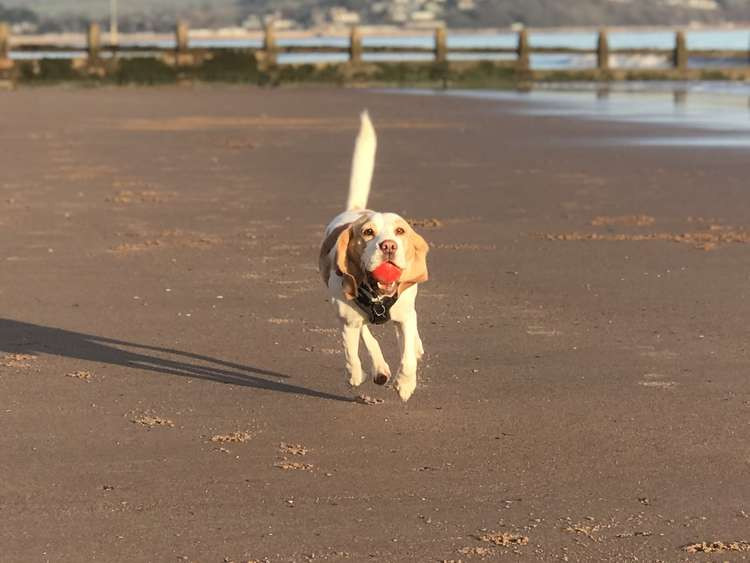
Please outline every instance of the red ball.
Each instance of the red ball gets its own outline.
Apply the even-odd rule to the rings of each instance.
[[[397,281],[401,275],[401,269],[390,262],[384,262],[373,271],[372,274],[376,281],[383,283],[391,283]]]

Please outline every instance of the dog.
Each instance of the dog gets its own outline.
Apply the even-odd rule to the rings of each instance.
[[[360,129],[355,144],[346,210],[335,217],[326,228],[319,259],[319,270],[328,289],[340,320],[348,382],[354,387],[361,385],[365,380],[358,350],[360,337],[364,343],[371,361],[371,375],[375,384],[384,385],[391,377],[391,371],[383,356],[380,346],[369,330],[368,324],[383,324],[390,321],[395,322],[401,357],[394,388],[405,403],[416,389],[417,363],[425,353],[419,333],[415,305],[419,284],[428,280],[426,259],[429,249],[427,242],[413,230],[408,221],[394,213],[380,213],[366,209],[374,169],[377,139],[368,111],[361,113]]]

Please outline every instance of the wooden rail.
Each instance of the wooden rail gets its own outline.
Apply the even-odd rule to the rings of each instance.
[[[674,47],[670,49],[646,48],[627,48],[613,49],[609,47],[609,38],[606,30],[601,30],[598,35],[596,47],[591,49],[560,47],[534,47],[530,45],[527,29],[517,33],[517,44],[513,47],[448,47],[446,28],[440,27],[434,31],[434,46],[370,46],[365,44],[360,30],[356,27],[351,30],[348,45],[337,46],[323,45],[279,45],[273,26],[265,28],[263,47],[239,49],[254,55],[266,68],[278,66],[279,54],[338,54],[345,55],[350,65],[361,65],[366,55],[382,53],[412,55],[431,55],[434,62],[443,63],[448,61],[451,55],[477,55],[477,60],[500,55],[512,55],[508,58],[519,71],[531,71],[530,57],[534,54],[565,54],[594,55],[596,59],[596,70],[605,75],[612,70],[611,59],[612,55],[659,55],[670,61],[673,69],[686,72],[690,56],[712,59],[740,59],[745,63],[743,67],[750,63],[750,52],[746,50],[688,50],[684,32],[676,31]],[[11,51],[32,53],[47,52],[53,53],[76,52],[85,52],[90,66],[101,65],[103,54],[113,57],[150,53],[167,56],[175,66],[184,66],[205,58],[205,53],[218,51],[222,47],[206,48],[194,48],[190,47],[188,23],[180,21],[175,27],[175,46],[171,48],[144,45],[140,46],[120,46],[101,43],[101,32],[98,24],[92,23],[86,35],[86,46],[21,44],[11,46],[10,28],[0,21],[0,71],[13,68]]]

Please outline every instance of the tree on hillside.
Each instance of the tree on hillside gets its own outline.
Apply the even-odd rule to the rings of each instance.
[[[6,8],[3,4],[0,4],[0,21],[5,21],[12,24],[23,23],[31,23],[35,24],[38,23],[39,19],[38,15],[33,11],[27,8],[14,8],[10,7]]]

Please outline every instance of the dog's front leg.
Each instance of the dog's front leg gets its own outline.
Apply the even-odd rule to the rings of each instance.
[[[345,357],[346,369],[350,385],[354,386],[358,386],[363,383],[364,379],[361,363],[359,356],[359,343],[362,327],[362,323],[352,322],[348,320],[344,320],[342,326],[341,333],[343,341]]]
[[[383,356],[379,343],[371,333],[366,323],[361,329],[362,339],[369,353],[371,361],[371,375],[374,382],[379,385],[383,385],[391,378],[391,372],[389,367]]]
[[[350,385],[355,386],[361,385],[364,381],[361,363],[359,356],[359,343],[365,318],[362,314],[347,302],[339,299],[334,299],[338,317],[341,323],[341,334],[344,350],[346,369]]]
[[[419,339],[417,324],[417,316],[415,311],[412,310],[396,323],[401,351],[401,363],[395,385],[400,397],[403,401],[407,401],[413,393],[416,387],[416,382],[417,360],[418,356],[417,343]]]
[[[425,352],[421,338],[417,328],[416,333],[416,338],[415,342],[416,350],[416,356],[418,361],[422,360],[424,356]]]
[[[354,386],[358,386],[363,383],[364,379],[361,363],[359,356],[359,343],[364,323],[364,316],[346,302],[340,300],[336,300],[337,312],[341,323],[341,333],[344,349],[346,369],[350,385]]]

